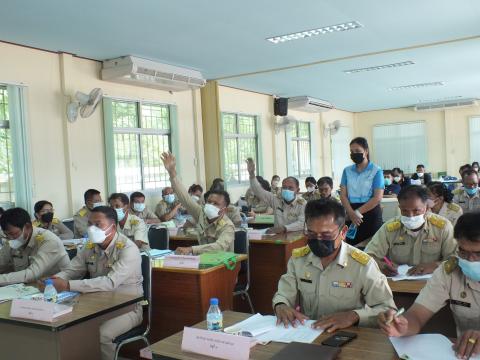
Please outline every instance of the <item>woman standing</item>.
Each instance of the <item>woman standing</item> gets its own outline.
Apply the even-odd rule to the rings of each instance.
[[[453,195],[443,183],[439,182],[432,182],[427,185],[427,192],[429,199],[431,202],[430,210],[434,213],[448,219],[454,227],[458,219],[463,213],[462,209],[458,204],[452,203]]]
[[[355,224],[349,228],[346,241],[351,245],[355,245],[373,236],[382,225],[382,213],[380,205],[384,191],[384,181],[383,172],[380,167],[369,161],[369,149],[367,140],[361,137],[357,137],[350,142],[350,147],[351,159],[355,164],[345,168],[342,175],[341,184],[341,201],[346,210],[349,220],[346,225]]]
[[[52,232],[56,235],[63,240],[68,240],[73,239],[74,235],[73,232],[58,219],[54,217],[54,211],[52,203],[48,201],[43,200],[37,202],[34,206],[34,214],[36,219],[32,222],[34,227],[40,227],[48,230]]]

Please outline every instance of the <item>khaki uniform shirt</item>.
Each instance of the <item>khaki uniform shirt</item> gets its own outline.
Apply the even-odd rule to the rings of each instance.
[[[138,247],[126,237],[118,232],[107,248],[103,250],[98,246],[89,241],[71,262],[70,266],[59,273],[56,276],[68,281],[70,286],[71,291],[83,292],[110,291],[118,290],[120,292],[139,295],[143,294],[142,284],[143,280],[141,269],[141,256]],[[89,279],[83,279],[87,272],[91,275]]]
[[[30,241],[25,245],[18,249],[13,249],[9,247],[8,240],[0,250],[0,285],[6,285],[16,283],[26,283],[36,281],[43,277],[51,276],[69,266],[70,260],[61,240],[51,232],[47,230],[34,227]]]
[[[141,212],[134,211],[134,210],[130,208],[128,213],[136,216],[141,219],[145,222],[148,220],[159,220],[155,213],[146,208]]]
[[[227,208],[226,214],[227,216],[232,222],[237,227],[241,225],[242,219],[241,217],[239,208],[235,206],[231,205],[230,204]]]
[[[250,179],[250,186],[255,195],[274,209],[274,227],[283,226],[289,231],[299,231],[304,229],[305,216],[304,214],[307,201],[298,195],[292,203],[288,204],[280,197],[276,196],[270,192],[264,190],[261,186],[257,179],[254,177]]]
[[[271,189],[271,193],[277,196],[281,196],[281,194],[282,188],[280,186],[274,187],[272,185]]]
[[[464,189],[458,189],[453,191],[454,196],[453,203],[458,204],[462,209],[464,214],[465,213],[471,212],[475,211],[480,210],[480,192],[478,192],[472,197],[468,196]]]
[[[359,326],[376,326],[376,317],[379,313],[395,306],[392,293],[388,285],[386,277],[381,273],[376,262],[363,252],[344,242],[338,254],[337,258],[324,269],[320,258],[311,253],[308,246],[294,250],[287,267],[287,273],[282,276],[278,285],[278,290],[273,299],[273,306],[280,303],[284,303],[291,307],[295,307],[298,295],[302,312],[311,319],[316,320],[323,316],[345,311],[355,311],[360,317]]]
[[[78,239],[83,238],[87,236],[88,222],[89,217],[91,212],[92,211],[85,206],[84,206],[75,214],[73,218],[74,220],[74,237]]]
[[[256,197],[252,190],[249,188],[247,191],[245,196],[248,206],[250,206],[252,211],[256,213],[260,213],[273,214],[273,209],[265,202]]]
[[[308,203],[308,201],[317,200],[321,199],[321,196],[317,189],[312,192],[306,192],[302,194],[302,198],[304,198]]]
[[[133,241],[140,241],[148,245],[149,244],[147,227],[144,221],[138,217],[129,213],[127,218],[123,227],[119,226],[117,228],[119,233],[123,234],[128,238]]]
[[[198,240],[200,245],[192,247],[192,251],[195,256],[202,253],[220,251],[234,251],[234,239],[235,227],[231,220],[226,216],[224,216],[212,223],[208,223],[208,219],[203,210],[203,207],[199,205],[189,196],[187,191],[181,182],[176,178],[170,178],[171,184],[181,203],[196,222],[196,227],[198,234]]]
[[[452,224],[454,227],[458,219],[463,213],[463,212],[462,208],[458,205],[454,203],[450,203],[444,202],[438,214],[439,215],[443,217],[448,219]]]
[[[434,313],[438,312],[441,308],[448,304],[453,314],[457,329],[457,337],[467,330],[480,330],[480,283],[472,280],[468,278],[462,273],[461,268],[457,266],[457,259],[452,257],[436,269],[424,288],[422,289],[415,302],[422,305]]]
[[[161,221],[162,216],[171,212],[176,205],[180,202],[176,200],[171,204],[167,203],[165,200],[161,200],[157,205],[155,210],[155,214]]]
[[[400,221],[400,217],[396,217],[383,225],[368,244],[365,250],[368,254],[374,256],[378,259],[388,256],[394,263],[399,264],[417,265],[421,263],[427,263],[444,260],[456,252],[457,243],[453,236],[453,226],[447,219],[433,214],[427,214],[425,224],[416,237],[412,236]]]
[[[74,238],[73,235],[74,235],[72,231],[58,219],[54,217],[48,228],[47,229],[56,235],[62,240],[69,240]],[[32,223],[33,227],[43,228],[43,226],[42,222],[38,220],[34,220]]]

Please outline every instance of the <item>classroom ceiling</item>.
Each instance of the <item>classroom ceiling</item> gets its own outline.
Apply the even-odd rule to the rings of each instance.
[[[410,106],[420,101],[480,97],[480,0],[405,0],[401,1],[379,0],[315,0],[293,1],[263,0],[168,0],[82,0],[23,1],[1,1],[0,40],[55,51],[69,52],[79,56],[100,60],[130,55],[200,70],[207,79],[217,79],[224,85],[280,96],[307,95],[332,102],[337,108],[356,112]],[[275,44],[265,40],[269,37],[303,31],[357,20],[363,26],[358,29],[321,35]],[[390,64],[411,60],[413,65],[347,74],[345,70]],[[444,85],[396,90],[390,89],[399,86],[440,81]]]

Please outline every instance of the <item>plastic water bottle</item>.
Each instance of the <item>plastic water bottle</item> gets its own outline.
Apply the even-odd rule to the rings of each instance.
[[[57,292],[54,286],[53,285],[53,281],[52,279],[48,279],[43,283],[45,283],[44,296],[44,301],[57,303],[56,302],[57,300]]]
[[[354,239],[356,235],[357,231],[357,226],[353,223],[349,226],[346,236],[349,239]]]
[[[223,327],[223,315],[218,305],[220,301],[216,298],[211,298],[210,301],[210,305],[209,309],[207,313],[207,329],[211,331],[221,331]]]

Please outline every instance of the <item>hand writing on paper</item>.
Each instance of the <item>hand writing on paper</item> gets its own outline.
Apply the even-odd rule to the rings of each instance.
[[[359,321],[359,317],[357,313],[353,311],[349,311],[345,312],[342,312],[329,315],[323,317],[315,322],[312,326],[315,329],[319,328],[324,330],[330,333],[340,329],[346,328],[351,326],[355,324]]]
[[[395,316],[396,311],[392,309],[388,310],[389,311],[379,313],[377,321],[380,328],[383,332],[389,336],[398,337],[406,335],[408,330],[408,320],[403,316]]]
[[[294,309],[290,307],[285,304],[278,304],[275,308],[275,313],[277,317],[277,325],[283,324],[286,329],[290,325],[297,328],[297,323],[304,324],[308,317],[301,313],[301,312]]]
[[[433,262],[429,263],[425,263],[414,266],[408,270],[407,275],[420,275],[431,274],[438,267],[438,263],[436,262]]]

